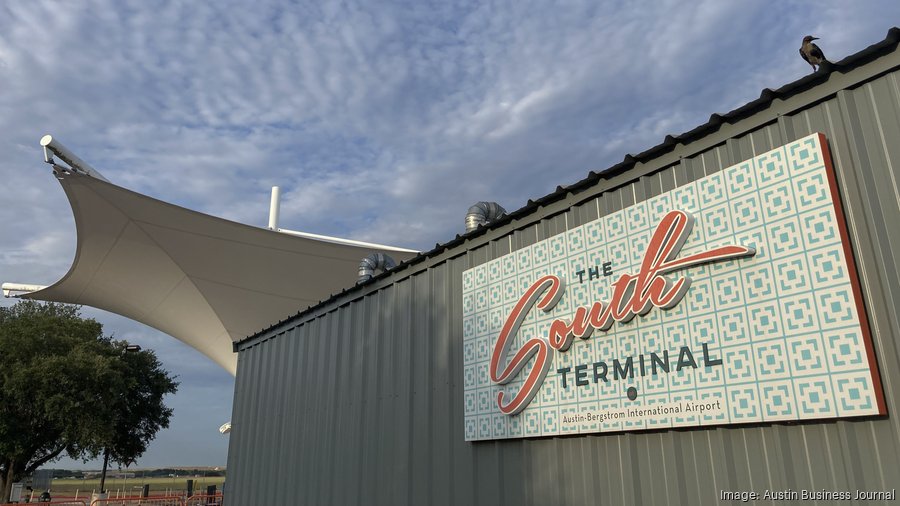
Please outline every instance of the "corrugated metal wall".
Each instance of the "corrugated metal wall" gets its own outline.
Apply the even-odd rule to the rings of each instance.
[[[307,504],[714,504],[719,490],[854,489],[884,490],[900,486],[900,430],[896,392],[900,385],[900,358],[898,354],[900,294],[900,190],[900,73],[893,70],[852,89],[833,92],[809,106],[814,89],[770,108],[768,121],[760,113],[718,133],[729,137],[705,149],[702,142],[677,147],[673,165],[642,168],[653,174],[584,202],[585,194],[571,195],[562,208],[581,203],[528,226],[521,223],[492,233],[477,249],[463,247],[401,273],[378,289],[356,294],[245,345],[240,351],[228,467],[227,500],[230,505]],[[887,398],[889,417],[873,420],[751,426],[469,443],[464,441],[461,281],[466,269],[820,130],[830,140]]]

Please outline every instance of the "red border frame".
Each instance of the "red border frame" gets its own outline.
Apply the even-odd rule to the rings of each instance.
[[[867,356],[879,415],[887,414],[886,403],[869,323],[869,317],[863,300],[861,287],[857,271],[857,265],[850,239],[840,193],[827,139],[824,133],[816,132],[823,155],[826,175],[831,193],[835,211],[842,245],[848,265],[849,275]]]

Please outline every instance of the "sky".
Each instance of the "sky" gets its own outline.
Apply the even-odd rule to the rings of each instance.
[[[812,71],[797,53],[803,35],[814,34],[827,57],[836,61],[884,38],[889,28],[900,21],[900,1],[599,1],[533,2],[520,0],[475,2],[235,1],[195,2],[1,0],[0,11],[0,280],[50,285],[65,274],[74,256],[76,234],[68,201],[42,158],[39,139],[49,133],[119,186],[195,210],[257,226],[266,226],[271,185],[282,187],[281,227],[427,251],[463,232],[466,209],[477,201],[495,201],[512,211],[537,198],[661,142],[666,134],[679,134],[758,97],[762,88],[777,88]],[[101,321],[106,332],[153,350],[181,385],[166,401],[175,411],[170,428],[161,432],[136,467],[225,465],[229,438],[216,431],[231,415],[234,381],[231,375],[182,342],[128,319],[86,307],[82,312]],[[51,467],[99,468],[100,463],[62,460]]]

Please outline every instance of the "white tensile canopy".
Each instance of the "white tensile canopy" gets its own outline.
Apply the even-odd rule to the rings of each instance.
[[[72,171],[56,173],[73,209],[77,233],[76,255],[68,274],[51,286],[23,295],[28,298],[85,305],[107,310],[149,325],[194,347],[234,375],[237,359],[231,344],[355,284],[361,259],[374,252],[386,253],[399,262],[416,256],[415,251],[331,238],[301,237],[238,223],[183,208],[119,187],[100,178]]]

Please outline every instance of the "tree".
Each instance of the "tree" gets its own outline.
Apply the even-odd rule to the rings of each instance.
[[[12,307],[0,308],[0,492],[0,502],[8,498],[12,483],[65,453],[72,459],[96,458],[106,447],[115,448],[121,443],[123,450],[115,454],[125,461],[136,459],[159,429],[167,426],[171,411],[162,402],[162,396],[175,391],[177,385],[160,366],[152,352],[139,352],[136,357],[123,358],[121,351],[126,344],[102,335],[102,325],[92,319],[82,318],[77,307],[53,303],[45,304],[21,300]],[[132,439],[121,434],[120,430],[128,430]]]
[[[122,374],[122,392],[116,403],[116,412],[113,418],[113,430],[104,452],[104,473],[107,460],[111,459],[126,467],[134,463],[146,450],[149,443],[161,428],[167,428],[173,411],[164,405],[163,400],[165,395],[176,392],[178,384],[163,370],[153,351],[145,350],[125,354],[127,343],[119,343]],[[101,489],[103,489],[103,478],[101,478]]]

